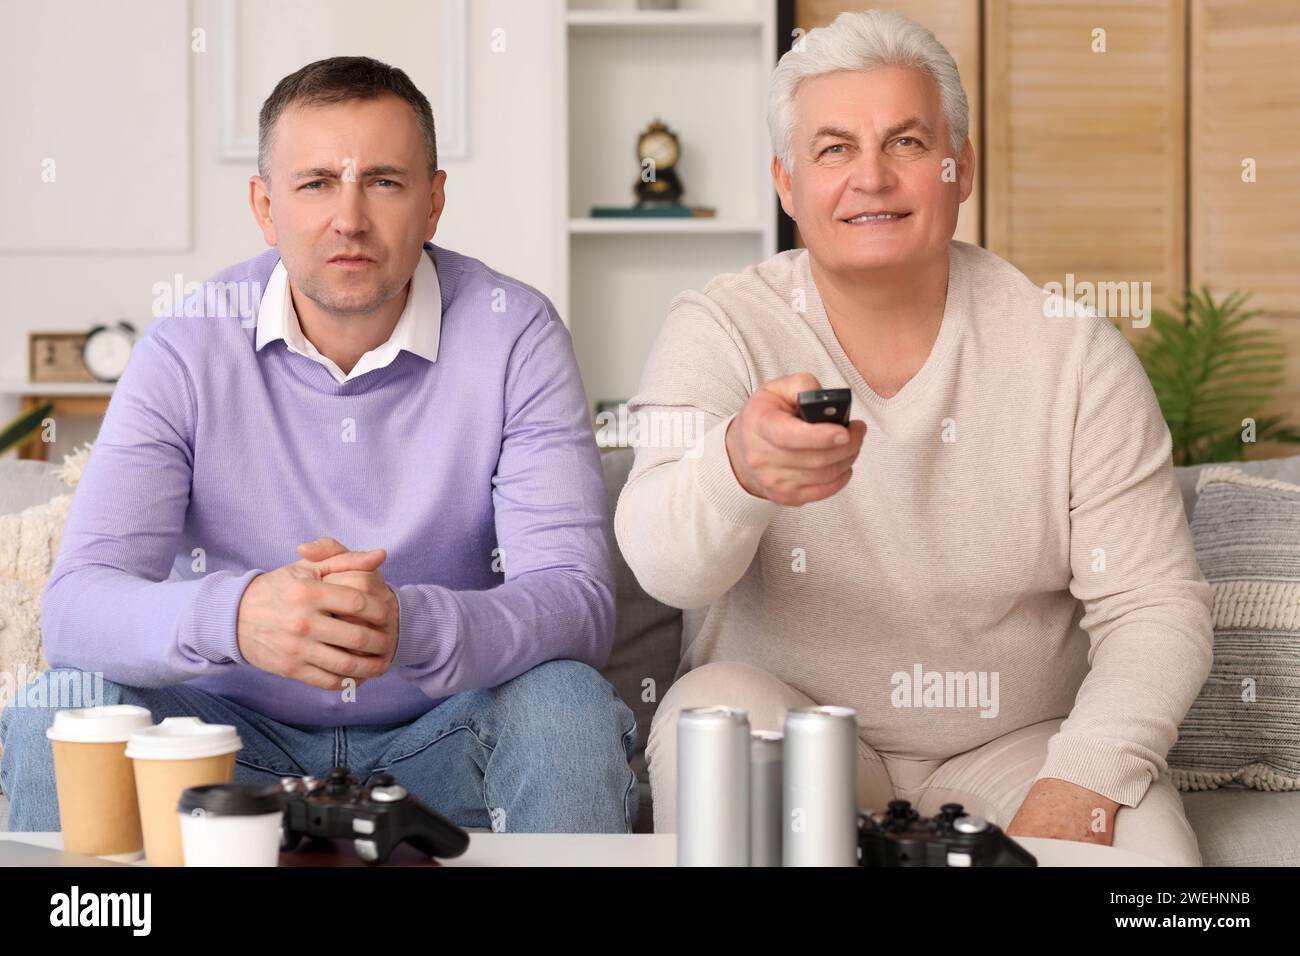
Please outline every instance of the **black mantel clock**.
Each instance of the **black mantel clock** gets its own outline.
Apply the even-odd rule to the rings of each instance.
[[[637,155],[641,165],[642,173],[634,187],[638,208],[651,208],[680,205],[680,200],[684,190],[675,168],[680,156],[680,143],[677,136],[662,121],[655,119],[640,136],[637,143]]]

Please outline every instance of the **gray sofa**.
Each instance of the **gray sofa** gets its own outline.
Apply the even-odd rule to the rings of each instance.
[[[660,604],[643,591],[615,548],[617,599],[616,645],[604,673],[637,715],[640,737],[633,767],[642,783],[638,831],[651,832],[653,810],[644,757],[644,742],[656,704],[671,685],[681,653],[682,612]],[[1300,792],[1268,793],[1237,787],[1183,795],[1188,817],[1198,836],[1204,863],[1208,866],[1261,865],[1300,865]],[[12,513],[69,490],[56,478],[54,465],[0,460],[0,514]],[[611,525],[614,506],[631,467],[633,452],[621,448],[602,455]],[[1300,484],[1299,457],[1245,464],[1246,471]],[[1189,516],[1195,501],[1196,468],[1177,470]],[[7,802],[0,795],[0,830],[7,816]]]

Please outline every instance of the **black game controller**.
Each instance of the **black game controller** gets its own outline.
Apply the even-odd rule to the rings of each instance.
[[[293,850],[304,837],[352,839],[358,856],[368,864],[383,864],[397,845],[405,841],[430,857],[451,858],[464,852],[470,842],[468,833],[417,800],[386,773],[375,774],[364,787],[347,768],[336,767],[323,779],[311,777],[285,777],[280,781],[286,797],[282,829],[281,850]]]
[[[851,402],[851,390],[847,388],[833,388],[798,392],[797,398],[797,410],[800,418],[810,423],[829,422],[848,426]]]
[[[1037,861],[1033,856],[996,826],[981,817],[964,815],[962,804],[943,804],[937,817],[922,819],[906,800],[892,800],[885,815],[863,811],[858,818],[859,866],[941,867],[1037,867]]]

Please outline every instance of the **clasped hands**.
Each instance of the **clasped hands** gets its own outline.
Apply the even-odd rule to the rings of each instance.
[[[399,634],[399,606],[397,596],[377,568],[387,559],[386,549],[356,552],[327,536],[298,546],[302,560],[256,576],[244,591],[237,613],[237,642],[242,658],[256,668],[327,690],[340,690],[350,678],[355,687],[386,672],[395,657]]]

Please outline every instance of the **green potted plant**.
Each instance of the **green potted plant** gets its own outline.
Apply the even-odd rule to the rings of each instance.
[[[43,421],[52,414],[54,407],[52,403],[44,403],[36,408],[21,414],[0,431],[0,456],[6,453],[12,448],[20,446],[29,440],[41,427]]]
[[[1248,446],[1242,436],[1253,421],[1254,441],[1300,443],[1300,432],[1277,415],[1261,416],[1283,379],[1286,355],[1284,346],[1274,331],[1246,327],[1262,311],[1242,309],[1248,294],[1236,291],[1217,303],[1205,286],[1200,293],[1190,289],[1185,299],[1176,305],[1177,315],[1159,309],[1152,312],[1150,329],[1142,336],[1135,349],[1147,373],[1171,433],[1174,464],[1180,466],[1243,460]]]

